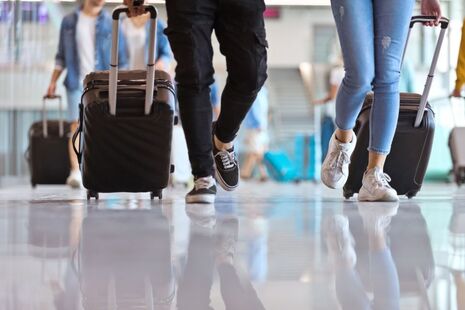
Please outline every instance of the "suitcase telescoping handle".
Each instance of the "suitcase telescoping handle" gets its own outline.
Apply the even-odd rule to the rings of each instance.
[[[110,66],[109,81],[109,109],[111,115],[116,115],[116,109],[117,88],[118,76],[118,49],[119,17],[121,13],[128,13],[129,11],[128,6],[119,6],[113,10],[112,17],[113,21],[112,32],[112,41]],[[150,114],[153,98],[155,74],[155,68],[154,64],[155,58],[156,27],[157,10],[152,4],[144,6],[145,11],[150,13],[149,47],[147,69],[146,85],[145,108],[145,113],[146,115]]]
[[[449,25],[449,19],[442,17],[440,20],[441,29],[433,57],[433,58],[425,85],[421,98],[418,111],[414,125],[415,127],[419,127],[421,124],[426,106],[434,75],[437,63],[441,49],[446,32]],[[402,61],[403,62],[406,52],[407,45],[410,37],[411,31],[413,27],[416,23],[423,23],[433,21],[438,17],[432,16],[413,16],[411,20],[407,38],[403,54]]]
[[[59,95],[55,95],[51,96],[45,95],[43,98],[42,112],[43,136],[46,137],[48,136],[48,124],[46,108],[46,101],[49,100],[58,99],[59,103],[59,135],[61,138],[64,134],[64,127],[63,112],[62,97]]]

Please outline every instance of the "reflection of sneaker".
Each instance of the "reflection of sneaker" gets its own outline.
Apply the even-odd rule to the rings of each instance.
[[[391,218],[396,215],[399,206],[399,202],[358,202],[358,209],[363,221],[364,227],[366,231],[370,234],[374,234],[376,235],[384,233],[389,226],[391,221]]]
[[[346,267],[352,268],[355,266],[357,258],[354,248],[355,241],[349,230],[349,222],[346,216],[340,215],[335,215],[325,219],[324,227],[326,242],[330,259],[332,260],[333,266]]]
[[[214,178],[211,176],[207,177],[197,178],[194,182],[194,187],[186,196],[186,203],[214,203],[216,195],[216,184]]]
[[[351,142],[347,143],[342,143],[337,140],[334,132],[329,143],[329,149],[326,157],[323,163],[321,173],[321,179],[324,184],[329,187],[334,189],[341,188],[346,182],[348,175],[350,160],[351,155],[354,150],[356,143],[357,139],[355,133],[353,133],[353,138]]]
[[[379,167],[375,167],[365,172],[363,178],[362,182],[362,186],[359,192],[358,197],[358,201],[398,201],[399,199],[396,191],[388,184],[391,180],[389,176],[385,173]]]
[[[215,209],[213,204],[188,204],[186,207],[186,213],[189,218],[191,223],[199,227],[210,229],[214,228],[216,223],[215,214]]]
[[[71,188],[78,189],[82,187],[82,178],[81,174],[79,170],[72,170],[66,181],[66,184],[70,186]]]
[[[216,234],[216,256],[217,262],[225,262],[232,263],[235,255],[236,250],[236,246],[238,239],[238,232],[239,226],[237,217],[226,217],[228,218],[217,219]]]
[[[238,186],[239,182],[239,176],[240,172],[236,154],[235,155],[234,147],[228,150],[218,150],[215,145],[214,138],[214,130],[216,123],[213,123],[212,147],[215,164],[215,177],[218,183],[223,189],[227,191],[231,191],[235,190]]]

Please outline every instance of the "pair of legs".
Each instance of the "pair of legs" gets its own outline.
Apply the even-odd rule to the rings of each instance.
[[[397,123],[400,102],[398,86],[399,82],[402,57],[414,2],[413,0],[395,0],[391,1],[375,0],[332,0],[332,8],[336,23],[343,55],[346,74],[338,92],[336,100],[336,136],[340,142],[350,142],[352,138],[352,129],[355,125],[356,120],[367,92],[374,90],[374,102],[370,119],[369,168],[377,166],[382,168],[386,157],[390,150]]]
[[[231,149],[233,141],[246,114],[266,79],[267,46],[263,16],[265,5],[263,0],[167,0],[168,27],[165,31],[169,39],[177,63],[176,74],[180,114],[186,138],[193,175],[196,179],[214,176],[214,160],[212,156],[213,146],[222,151]],[[226,57],[228,76],[221,100],[221,111],[215,126],[213,140],[212,137],[212,109],[210,101],[210,85],[214,82],[213,54],[211,39],[214,30],[218,39],[221,53]],[[223,159],[228,160],[226,154]]]
[[[402,58],[414,2],[413,0],[394,0],[390,1],[376,0],[332,0],[331,3],[341,45],[346,73],[338,92],[336,99],[336,124],[337,128],[330,144],[330,150],[324,164],[322,179],[324,183],[333,188],[342,187],[347,179],[350,157],[355,147],[356,139],[352,130],[355,126],[357,118],[367,93],[373,90],[374,94],[374,102],[371,109],[370,122],[369,161],[362,188],[359,194],[359,200],[397,200],[397,193],[389,185],[389,177],[382,172],[386,158],[389,153],[396,128],[399,111],[400,99],[398,88]]]
[[[327,231],[326,241],[330,258],[333,264],[335,274],[336,294],[342,309],[387,309],[391,310],[400,309],[400,289],[398,272],[387,241],[387,231],[390,225],[391,218],[397,214],[398,203],[387,203],[383,205],[376,205],[372,203],[362,202],[358,204],[358,211],[363,222],[363,228],[357,225],[362,224],[359,220],[359,216],[332,215],[325,223]],[[358,259],[358,264],[362,269],[367,268],[370,275],[370,281],[374,299],[371,301],[367,294],[365,286],[356,267],[357,258],[363,257],[365,253],[359,250],[364,246],[362,240],[354,239],[349,227],[349,222],[354,233],[363,229],[368,234],[368,248],[365,247],[368,255],[368,262]],[[355,250],[354,245],[358,245],[358,254]]]

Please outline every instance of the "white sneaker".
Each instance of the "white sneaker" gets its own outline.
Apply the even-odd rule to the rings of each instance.
[[[349,222],[346,216],[340,215],[335,215],[326,219],[324,225],[325,234],[329,257],[332,262],[334,267],[347,267],[352,268],[355,266],[357,258],[354,247],[355,241],[349,229]]]
[[[334,132],[330,140],[328,152],[322,166],[321,177],[322,182],[327,186],[334,189],[341,188],[343,187],[347,180],[349,172],[350,157],[354,150],[357,140],[355,133],[353,131],[353,138],[351,142],[347,143],[342,143],[337,140]]]
[[[364,227],[366,231],[370,234],[376,234],[384,233],[389,226],[391,221],[391,218],[396,215],[399,206],[399,202],[358,202],[358,209],[363,221]]]
[[[81,172],[78,170],[72,170],[66,181],[66,184],[70,186],[71,188],[76,189],[80,189],[82,186],[82,179]]]
[[[375,167],[365,172],[363,178],[362,182],[362,186],[359,192],[358,197],[358,201],[398,201],[399,199],[396,191],[388,184],[391,180],[389,176],[385,173],[379,167]]]

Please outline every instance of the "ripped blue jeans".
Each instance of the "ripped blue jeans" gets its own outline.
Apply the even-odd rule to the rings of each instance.
[[[345,75],[336,99],[336,126],[342,130],[349,130],[353,128],[367,92],[374,91],[374,103],[371,111],[370,122],[370,134],[369,151],[385,155],[389,154],[397,123],[399,108],[399,83],[402,55],[407,35],[409,22],[413,11],[414,0],[331,0],[332,11],[335,19],[343,55],[345,70]]]

